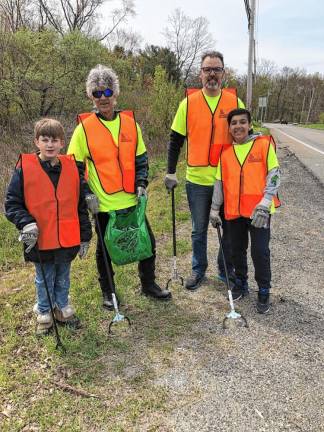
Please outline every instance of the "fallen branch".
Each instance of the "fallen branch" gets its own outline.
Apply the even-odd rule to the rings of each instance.
[[[102,399],[100,396],[90,393],[82,389],[76,388],[68,384],[60,382],[53,382],[54,385],[60,388],[65,391],[69,392],[76,395],[85,397],[92,398]]]

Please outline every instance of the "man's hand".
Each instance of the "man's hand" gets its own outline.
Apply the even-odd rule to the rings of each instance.
[[[258,204],[253,211],[251,218],[252,220],[251,225],[255,227],[256,228],[267,228],[268,226],[270,216],[270,212],[268,207],[260,204]]]
[[[222,221],[220,215],[219,210],[211,208],[210,215],[209,219],[213,227],[215,228],[222,225]]]
[[[93,215],[98,213],[99,211],[99,201],[96,195],[94,194],[90,194],[85,197],[85,198],[88,209]]]
[[[177,187],[178,183],[177,176],[176,178],[176,173],[172,174],[166,174],[164,181],[166,189],[170,192],[171,191],[176,187]]]
[[[89,248],[90,242],[81,242],[80,246],[79,253],[78,252],[80,259],[81,259],[85,258],[87,254]]]
[[[34,246],[36,245],[38,238],[39,234],[39,230],[37,224],[34,222],[28,224],[24,226],[20,233],[19,240],[23,242],[27,247],[25,250],[26,253],[29,253]]]
[[[145,187],[143,186],[139,186],[136,188],[136,192],[137,198],[141,198],[139,197],[144,196],[146,199],[147,197],[147,191]]]

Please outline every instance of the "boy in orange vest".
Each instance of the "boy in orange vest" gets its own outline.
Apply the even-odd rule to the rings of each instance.
[[[235,109],[229,113],[227,119],[230,132],[233,138],[233,145],[223,150],[217,170],[210,216],[210,220],[213,226],[221,225],[220,208],[224,202],[225,218],[228,222],[230,238],[233,256],[232,256],[236,279],[232,292],[234,301],[248,294],[247,275],[247,258],[248,234],[250,234],[251,244],[251,254],[255,270],[255,279],[258,285],[257,312],[262,313],[267,313],[270,307],[269,298],[271,283],[270,256],[269,244],[270,238],[270,216],[279,204],[277,193],[280,183],[280,174],[279,165],[276,154],[275,144],[272,137],[253,134],[250,111],[244,109]]]
[[[35,285],[36,283],[37,302],[34,307],[34,311],[37,315],[36,336],[47,335],[53,327],[53,319],[43,277],[42,266],[45,275],[48,288],[54,308],[55,319],[60,323],[73,328],[78,328],[80,323],[68,299],[70,284],[70,272],[71,262],[79,252],[80,258],[84,258],[87,252],[92,234],[91,224],[89,218],[82,185],[74,157],[59,154],[64,145],[64,131],[62,126],[57,120],[46,118],[35,123],[34,140],[39,152],[32,154],[21,154],[7,191],[5,206],[6,218],[15,224],[20,233],[19,239],[24,243],[24,260],[34,262],[36,270]]]

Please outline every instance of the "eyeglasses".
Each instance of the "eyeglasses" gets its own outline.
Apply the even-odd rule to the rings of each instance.
[[[97,90],[92,92],[93,97],[97,99],[100,99],[102,96],[103,95],[106,97],[111,97],[113,94],[113,90],[107,88],[104,90]]]
[[[224,72],[224,68],[222,67],[202,67],[201,69],[204,73],[211,74],[213,71],[215,74],[219,74]]]

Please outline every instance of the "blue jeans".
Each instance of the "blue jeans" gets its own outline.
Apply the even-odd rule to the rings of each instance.
[[[213,190],[213,186],[204,186],[186,181],[186,187],[187,197],[192,219],[192,248],[193,252],[192,259],[192,271],[200,276],[204,276],[208,266],[207,253],[207,234],[209,222],[209,218],[212,200]],[[221,211],[223,231],[222,239],[226,262],[229,272],[233,272],[233,267],[231,257],[231,251],[227,223],[222,215],[224,213]],[[224,265],[220,250],[219,248],[218,258],[217,260],[219,273],[224,273]],[[215,241],[217,241],[217,236],[215,231]]]
[[[68,305],[68,297],[70,285],[70,272],[71,262],[57,264],[53,263],[43,263],[44,272],[53,307],[56,305],[60,309],[61,309]],[[40,263],[34,263],[36,271],[35,283],[36,287],[37,301],[38,310],[42,315],[50,310],[50,306],[47,295]]]

